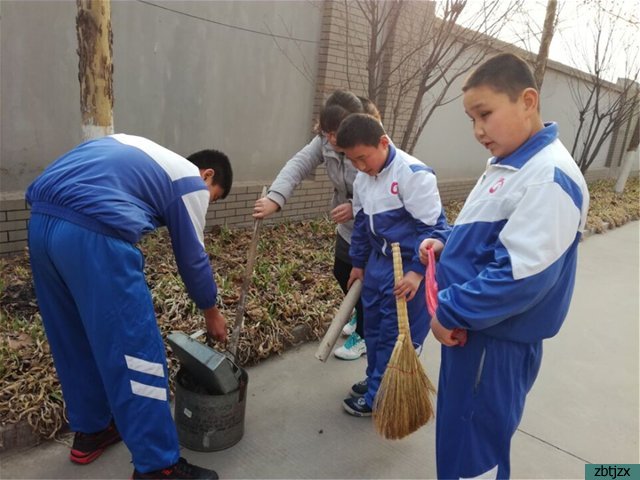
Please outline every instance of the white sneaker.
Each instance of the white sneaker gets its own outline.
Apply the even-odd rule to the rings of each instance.
[[[357,332],[353,332],[346,341],[345,344],[334,351],[334,355],[338,358],[344,360],[354,360],[359,358],[366,353],[366,345],[364,339],[359,336]]]
[[[354,333],[356,329],[357,321],[357,315],[354,310],[354,312],[351,318],[347,324],[343,327],[342,331],[342,335],[346,337],[348,337]]]

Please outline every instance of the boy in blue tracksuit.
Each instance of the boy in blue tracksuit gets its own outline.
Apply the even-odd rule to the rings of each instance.
[[[439,305],[431,323],[432,333],[443,345],[438,391],[436,435],[437,472],[439,478],[508,478],[510,474],[510,443],[522,416],[526,395],[534,383],[541,361],[543,339],[553,337],[559,330],[567,313],[574,286],[578,246],[587,216],[589,196],[585,181],[575,162],[558,138],[558,127],[555,123],[542,124],[539,108],[539,96],[532,73],[524,61],[513,54],[502,54],[488,60],[472,73],[463,87],[465,112],[472,119],[475,138],[491,152],[486,170],[470,194],[444,244],[434,240],[424,240],[419,249],[421,258],[426,264],[426,248],[430,246],[441,255],[438,267]],[[468,341],[464,347],[458,347],[452,331],[456,328],[468,329]]]
[[[104,449],[122,438],[132,454],[134,467],[133,478],[218,478],[215,472],[192,465],[180,457],[176,429],[171,416],[165,348],[156,322],[152,299],[143,272],[144,258],[135,245],[144,234],[162,226],[168,227],[179,272],[191,297],[204,314],[208,333],[220,340],[226,339],[226,323],[216,305],[217,290],[208,256],[202,241],[208,204],[227,195],[232,185],[232,170],[228,159],[222,152],[204,149],[186,159],[143,137],[116,134],[81,144],[52,163],[27,189],[26,197],[31,206],[29,245],[33,277],[38,303],[65,399],[70,427],[76,432],[69,459],[76,463],[87,464],[96,459]]]
[[[349,280],[349,286],[357,278],[363,281],[362,299],[365,322],[365,340],[367,344],[367,378],[352,387],[351,397],[344,400],[343,406],[347,412],[355,416],[371,416],[374,399],[398,336],[396,296],[406,296],[412,342],[420,349],[429,330],[423,283],[425,269],[420,262],[417,248],[421,240],[434,236],[436,231],[445,231],[447,226],[433,171],[417,159],[398,149],[392,144],[378,120],[366,114],[352,114],[342,121],[337,134],[337,143],[359,171],[355,179],[353,207],[355,218],[350,254],[353,265]],[[404,278],[395,286],[391,245],[399,241],[403,262]]]

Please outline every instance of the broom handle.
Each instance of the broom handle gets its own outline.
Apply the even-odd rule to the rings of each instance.
[[[235,357],[240,334],[243,327],[246,296],[251,283],[256,254],[260,228],[262,223],[262,219],[255,219],[254,224],[252,238],[249,250],[247,263],[240,295],[236,310],[236,315],[234,327],[231,337],[231,341],[227,350]],[[263,186],[261,194],[259,198],[263,198],[267,192],[266,186]]]
[[[351,316],[353,310],[359,300],[362,288],[362,282],[357,278],[345,296],[338,310],[324,336],[314,356],[323,362],[325,362],[336,343],[344,326]]]
[[[404,297],[400,298],[396,297],[396,304],[398,319],[398,324],[399,334],[409,334],[409,325],[406,301]],[[404,275],[403,272],[402,260],[400,248],[400,244],[396,242],[391,244],[393,261],[395,285],[402,280]]]

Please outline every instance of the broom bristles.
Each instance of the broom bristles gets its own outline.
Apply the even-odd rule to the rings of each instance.
[[[396,298],[399,334],[395,345],[374,401],[373,410],[373,418],[375,427],[379,434],[388,439],[400,439],[414,432],[427,423],[434,417],[434,411],[432,397],[435,392],[435,388],[428,378],[420,361],[412,342],[410,333],[406,303],[404,299]],[[394,267],[394,273],[396,284],[402,277],[402,263],[399,244],[393,243],[392,248]]]
[[[427,423],[433,418],[434,414],[432,399],[435,389],[427,376],[410,339],[401,333],[398,338],[391,357],[374,401],[373,414],[374,425],[378,433],[388,439],[400,439],[414,432]]]

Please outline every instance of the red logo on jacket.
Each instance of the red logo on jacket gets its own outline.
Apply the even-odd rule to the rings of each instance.
[[[396,195],[398,195],[399,190],[398,183],[399,182],[392,182],[390,190],[391,194]]]
[[[494,193],[504,185],[505,179],[504,177],[501,177],[498,181],[489,188],[489,193],[492,194]]]

